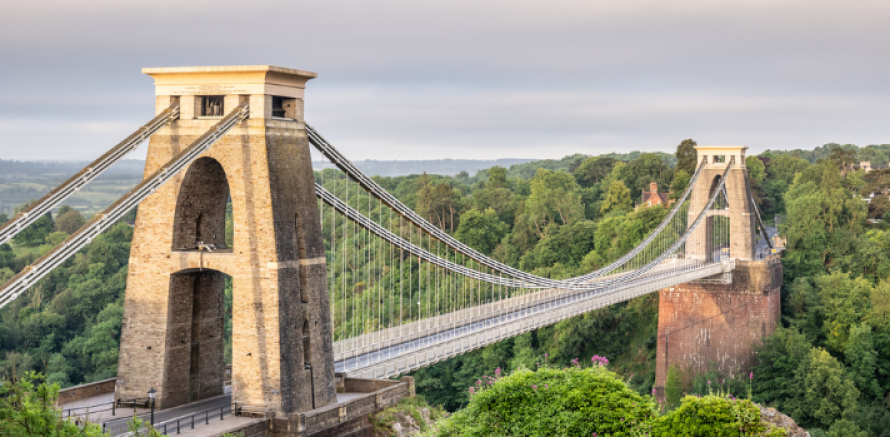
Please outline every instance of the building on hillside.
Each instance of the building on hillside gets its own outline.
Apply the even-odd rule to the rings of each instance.
[[[866,174],[867,173],[874,170],[879,170],[886,169],[890,166],[886,165],[873,165],[868,161],[861,161],[859,164],[859,169],[865,170]]]
[[[637,204],[637,208],[643,206],[652,207],[650,206],[660,205],[669,206],[673,204],[674,200],[669,198],[672,192],[658,192],[658,184],[655,182],[651,182],[649,191],[642,190],[642,194],[641,203]]]

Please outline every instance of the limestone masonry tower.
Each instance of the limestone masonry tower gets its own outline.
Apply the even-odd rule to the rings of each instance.
[[[730,245],[729,249],[731,257],[746,260],[754,259],[755,239],[755,220],[753,216],[753,209],[749,201],[750,191],[745,163],[746,146],[696,146],[699,164],[704,160],[706,164],[691,194],[688,223],[692,223],[707,204],[713,192],[719,184],[721,178],[729,162],[734,159],[734,164],[727,177],[725,188],[729,209],[728,215],[730,224]],[[712,248],[703,243],[708,240],[706,236],[710,234],[711,220],[707,220],[691,235],[687,243],[687,257],[710,260],[713,254]],[[721,211],[710,211],[709,214],[726,214]]]
[[[687,240],[687,257],[710,261],[716,250],[709,245],[710,226],[714,216],[728,217],[730,231],[729,256],[735,260],[735,267],[731,274],[698,280],[660,291],[658,336],[656,366],[656,395],[663,401],[668,369],[673,366],[690,377],[711,370],[716,370],[727,376],[746,375],[755,360],[754,347],[775,330],[780,316],[780,291],[783,274],[779,254],[756,260],[755,212],[749,200],[750,196],[744,146],[697,146],[698,162],[706,161],[706,165],[691,193],[689,219],[690,224],[707,203],[732,157],[736,161],[725,182],[728,210],[712,210],[707,218]]]
[[[234,67],[155,68],[142,70],[155,79],[157,113],[174,103],[181,106],[181,117],[150,139],[145,175],[153,172],[243,102],[250,102],[250,118],[230,131],[185,170],[140,204],[130,258],[119,362],[117,398],[143,397],[154,386],[159,409],[222,394],[224,374],[224,290],[228,274],[233,286],[232,366],[233,403],[248,410],[283,416],[336,402],[330,313],[327,294],[325,258],[308,144],[303,117],[304,86],[316,73],[272,66],[238,66]],[[233,219],[233,240],[227,245],[225,217],[229,198]]]

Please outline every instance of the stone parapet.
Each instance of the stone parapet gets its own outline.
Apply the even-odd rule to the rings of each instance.
[[[397,403],[403,398],[413,396],[414,377],[405,377],[400,381],[377,380],[356,378],[345,378],[346,386],[356,390],[373,390],[347,401],[283,417],[272,415],[265,422],[265,434],[255,433],[251,436],[290,437],[323,437],[370,436],[371,428],[369,416]]]
[[[95,396],[114,392],[117,378],[116,377],[80,385],[59,390],[59,395],[57,400],[57,404],[66,404]]]

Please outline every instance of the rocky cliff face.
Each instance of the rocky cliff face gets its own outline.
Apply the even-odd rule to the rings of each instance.
[[[778,411],[774,408],[759,406],[761,413],[761,421],[769,425],[785,429],[788,433],[788,437],[810,437],[810,434],[806,431],[798,426],[792,418]]]
[[[424,431],[429,429],[439,420],[448,416],[441,408],[431,407],[420,397],[404,398],[396,405],[387,408],[371,417],[371,421],[374,426],[374,437],[403,437],[418,436]]]

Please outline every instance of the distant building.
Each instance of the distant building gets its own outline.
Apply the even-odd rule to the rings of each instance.
[[[655,182],[650,182],[650,189],[648,192],[644,190],[642,192],[642,196],[641,203],[637,206],[645,206],[649,207],[659,205],[669,206],[675,202],[670,197],[671,192],[658,192],[658,184]]]
[[[868,161],[861,161],[859,164],[859,168],[863,170],[867,173],[874,170],[881,170],[886,169],[890,166],[886,165],[873,165]]]

